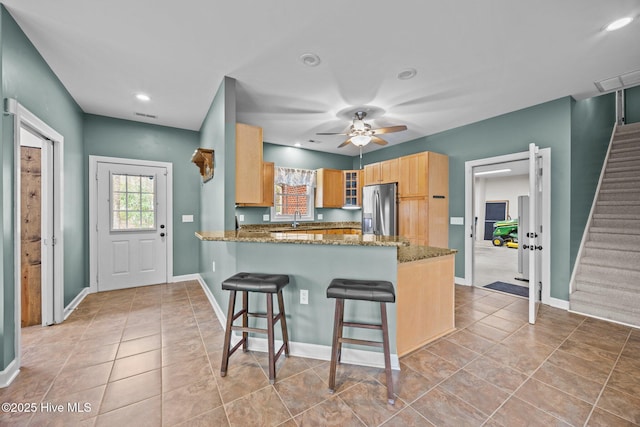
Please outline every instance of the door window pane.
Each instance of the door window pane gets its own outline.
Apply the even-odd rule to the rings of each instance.
[[[156,230],[156,210],[155,183],[154,176],[111,174],[111,196],[110,200],[111,218],[111,231]]]

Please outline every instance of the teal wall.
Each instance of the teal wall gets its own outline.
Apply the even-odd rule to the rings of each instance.
[[[615,94],[608,94],[579,101],[573,102],[571,133],[571,232],[570,237],[571,241],[570,266],[573,267],[581,242],[590,211],[606,153],[615,121]]]
[[[352,169],[352,157],[343,155],[328,153],[300,148],[279,145],[268,143],[263,143],[263,157],[265,162],[274,162],[275,166],[308,169],[330,168],[344,170]],[[315,208],[316,220],[318,214],[323,214],[322,222],[348,221],[360,221],[360,211],[337,209],[323,209]],[[262,220],[263,214],[270,214],[270,208],[243,208],[236,208],[236,215],[244,215],[245,221],[241,224],[258,224],[266,222]]]
[[[625,107],[626,123],[635,123],[640,122],[640,85],[626,90],[625,91]]]
[[[64,136],[64,253],[64,300],[67,305],[88,283],[88,264],[86,207],[83,144],[82,111],[4,7],[0,9],[1,18],[2,98],[14,98],[51,127]],[[13,268],[14,264],[13,237],[14,227],[13,208],[14,166],[13,117],[4,115],[2,121],[2,246],[2,308],[2,351],[0,363],[0,370],[5,368],[15,357],[14,338],[14,281]]]
[[[204,121],[200,131],[200,147],[214,149],[214,177],[200,188],[200,230],[231,230],[235,228],[235,125],[236,121],[235,102],[235,80],[225,76],[219,87]],[[235,269],[235,245],[219,246],[211,245],[206,242],[200,242],[200,256],[199,271],[205,282],[214,294],[218,302],[227,296],[218,294],[222,275]],[[214,260],[217,265],[216,272],[212,272],[212,264]]]
[[[199,246],[193,235],[199,229],[200,211],[200,189],[203,184],[197,167],[189,161],[199,142],[199,133],[197,132],[87,114],[84,121],[84,132],[86,164],[90,155],[169,162],[173,164],[173,227],[167,231],[173,234],[173,274],[177,276],[199,272],[198,256]],[[181,219],[182,215],[194,215],[194,223],[182,223]],[[85,196],[88,197],[88,177],[83,180],[85,184]]]
[[[552,208],[551,215],[552,262],[551,269],[551,297],[568,300],[570,269],[570,181],[571,117],[572,99],[567,97],[440,133],[369,153],[364,155],[363,163],[366,164],[423,151],[432,151],[449,155],[449,183],[450,187],[449,216],[465,217],[465,202],[464,198],[465,186],[465,162],[473,160],[527,151],[529,143],[533,142],[542,148],[551,147]],[[449,225],[449,246],[458,250],[455,273],[457,277],[465,277],[464,257],[465,259],[464,236],[468,226]],[[354,156],[354,166],[359,161]]]

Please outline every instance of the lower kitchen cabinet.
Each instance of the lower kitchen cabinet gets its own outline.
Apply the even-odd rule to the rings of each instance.
[[[397,296],[396,301],[397,306],[396,333],[397,353],[400,357],[418,349],[424,345],[450,332],[455,329],[454,308],[454,254],[432,258],[398,264]]]

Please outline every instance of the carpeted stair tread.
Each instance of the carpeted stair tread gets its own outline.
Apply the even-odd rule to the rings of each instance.
[[[638,248],[640,248],[640,234],[623,233],[618,231],[617,233],[597,233],[592,230],[588,233],[588,237],[585,246],[591,243],[597,243],[595,244],[603,243],[616,245],[617,244],[625,246],[632,246],[637,245]]]
[[[591,233],[598,233],[615,234],[640,235],[640,230],[633,229],[627,230],[621,230],[617,228],[611,227],[594,227],[592,226],[589,231]]]
[[[636,270],[630,270],[620,269],[608,266],[583,264],[580,266],[576,276],[577,281],[586,280],[593,283],[599,283],[608,286],[614,282],[616,287],[621,287],[627,289],[637,289],[640,285],[640,271]]]
[[[632,189],[640,187],[640,177],[621,177],[619,178],[604,178],[602,182],[601,189],[608,189],[619,188]]]
[[[590,240],[585,243],[585,248],[598,249],[602,249],[617,250],[629,252],[636,252],[638,257],[640,258],[640,249],[635,242],[606,241],[602,240]]]
[[[598,219],[627,220],[640,220],[640,212],[636,212],[638,213],[622,214],[617,214],[613,213],[611,214],[607,214],[595,213],[594,215],[594,219]]]
[[[632,266],[633,262],[619,260],[613,259],[604,259],[600,257],[594,256],[590,256],[584,255],[582,258],[582,263],[585,265],[589,265],[597,267],[610,267],[618,269],[622,272],[627,271],[635,271],[635,266]]]
[[[640,312],[637,310],[628,310],[620,308],[616,301],[594,302],[594,295],[583,291],[577,291],[572,294],[570,305],[570,310],[577,313],[601,318],[636,326],[639,324]]]
[[[615,228],[621,229],[622,233],[632,229],[640,229],[640,219],[601,219],[595,218],[592,222],[592,226],[598,228],[602,227]]]
[[[640,161],[640,156],[634,154],[632,155],[628,155],[629,154],[622,156],[623,155],[612,157],[610,157],[608,161],[610,165],[611,164],[616,164],[621,162],[634,161]]]
[[[594,281],[587,277],[576,280],[576,290],[584,291],[595,294],[604,294],[614,292],[618,294],[618,296],[625,296],[625,300],[629,300],[625,295],[629,294],[633,295],[633,299],[640,298],[640,293],[638,287],[628,283],[612,281],[605,283]],[[640,300],[638,302],[640,305]]]

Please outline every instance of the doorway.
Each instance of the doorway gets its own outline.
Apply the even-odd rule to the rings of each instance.
[[[171,206],[171,163],[90,156],[90,219],[92,226],[90,241],[90,256],[91,292],[99,292],[161,283],[165,283],[172,275],[172,234],[170,228],[172,223]]]
[[[465,162],[465,221],[468,227],[465,236],[465,284],[472,286],[484,286],[489,278],[482,276],[482,271],[488,271],[501,282],[501,277],[514,278],[523,276],[518,270],[518,264],[526,263],[535,273],[529,272],[532,286],[520,294],[530,299],[530,322],[534,323],[538,302],[550,303],[550,186],[550,164],[551,154],[549,148],[541,149],[531,144],[530,151]],[[500,267],[500,272],[505,272],[506,276],[499,276],[496,267],[479,265],[483,258],[477,254],[483,249],[490,250],[493,246],[492,241],[485,241],[485,222],[486,202],[499,199],[494,193],[484,199],[477,197],[477,186],[486,185],[487,180],[477,180],[478,176],[505,173],[510,169],[513,176],[521,175],[525,177],[521,186],[511,191],[512,195],[507,196],[509,209],[507,216],[520,217],[513,209],[518,209],[518,196],[536,195],[529,209],[536,212],[535,219],[528,222],[530,229],[525,231],[524,238],[518,239],[516,230],[513,240],[518,240],[518,250],[502,246],[502,250],[513,251],[502,253],[508,257],[510,271],[506,272],[505,267]],[[519,260],[517,250],[526,258]],[[508,178],[509,182],[514,183],[517,178]],[[511,239],[505,236],[505,243]],[[516,201],[511,201],[511,196],[515,197]]]
[[[14,287],[15,291],[14,316],[16,359],[14,367],[16,375],[20,366],[21,332],[22,326],[35,325],[43,326],[64,322],[64,242],[62,214],[64,197],[63,176],[63,155],[64,137],[14,99],[6,99],[5,112],[14,116],[14,189],[13,193],[14,219]]]

